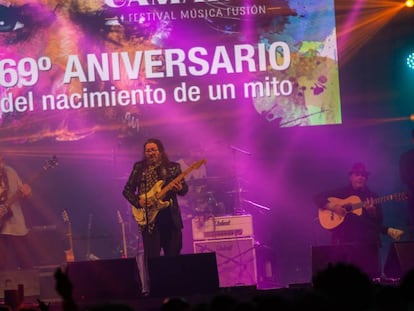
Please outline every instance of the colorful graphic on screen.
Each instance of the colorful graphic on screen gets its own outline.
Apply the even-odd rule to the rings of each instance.
[[[132,0],[82,1],[0,0],[0,130],[2,142],[13,143],[28,143],[46,140],[59,141],[79,140],[99,132],[115,133],[118,137],[133,136],[144,127],[156,126],[173,117],[180,123],[208,127],[212,119],[225,119],[226,131],[240,131],[240,122],[256,122],[277,127],[312,126],[341,123],[341,114],[334,4],[332,0],[276,0],[238,1]]]

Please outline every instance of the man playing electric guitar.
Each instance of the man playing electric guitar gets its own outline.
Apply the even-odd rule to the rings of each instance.
[[[144,248],[144,255],[146,259],[161,256],[161,249],[165,256],[174,256],[180,254],[182,247],[182,233],[183,223],[180,209],[176,195],[184,196],[188,191],[188,186],[184,179],[179,177],[182,176],[180,164],[175,162],[170,161],[160,140],[152,138],[147,140],[144,144],[144,158],[140,161],[134,163],[133,168],[123,190],[123,195],[133,207],[133,211],[141,216],[136,216],[140,228],[142,232]],[[169,191],[163,191],[164,188]]]
[[[379,195],[371,191],[367,185],[367,181],[369,174],[363,163],[355,163],[349,172],[349,184],[344,187],[318,194],[314,200],[319,210],[319,214],[328,215],[327,219],[321,219],[321,225],[326,228],[329,227],[329,222],[334,223],[338,221],[339,225],[335,226],[331,226],[330,230],[332,234],[332,244],[341,245],[348,244],[363,245],[362,249],[365,253],[360,256],[372,261],[366,265],[377,268],[379,260],[379,249],[381,246],[380,234],[388,234],[393,240],[399,240],[404,232],[398,229],[387,227],[383,225],[383,214],[381,204],[374,204]],[[355,213],[353,207],[359,200],[361,207]],[[370,271],[371,276],[379,276],[380,271]],[[327,226],[322,220],[328,222]]]

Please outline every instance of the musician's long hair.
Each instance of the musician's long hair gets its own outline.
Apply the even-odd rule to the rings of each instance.
[[[161,166],[166,167],[167,167],[170,161],[168,156],[165,150],[163,143],[158,139],[154,138],[149,138],[151,139],[147,139],[145,143],[144,142],[143,151],[145,155],[145,148],[147,144],[152,143],[156,144],[159,150],[161,157]]]

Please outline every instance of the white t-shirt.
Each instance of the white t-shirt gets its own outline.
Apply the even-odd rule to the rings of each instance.
[[[7,215],[0,220],[0,234],[12,235],[19,236],[23,236],[27,234],[29,230],[26,224],[24,215],[18,198],[11,206],[11,216]],[[9,189],[8,197],[10,198],[12,196],[19,190],[19,186],[23,183],[15,170],[9,166],[5,166],[4,169],[7,176]],[[0,189],[0,192],[5,191],[5,189]]]

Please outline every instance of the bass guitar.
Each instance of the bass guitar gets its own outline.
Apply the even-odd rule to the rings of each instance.
[[[172,189],[174,184],[182,181],[186,175],[187,175],[192,171],[199,168],[206,163],[206,159],[202,159],[195,162],[190,166],[186,169],[173,180],[169,184],[162,188],[164,181],[162,180],[157,181],[155,185],[145,194],[142,194],[138,199],[146,199],[149,203],[147,207],[138,207],[132,206],[132,213],[135,219],[140,226],[151,226],[154,222],[157,215],[160,210],[166,208],[170,205],[170,201],[163,201],[164,198],[168,191]]]
[[[20,190],[18,190],[14,192],[14,193],[10,195],[4,204],[0,205],[0,227],[1,227],[5,219],[11,212],[11,206],[21,197],[21,193]],[[46,161],[42,167],[30,180],[27,184],[30,185],[36,180],[45,172],[50,169],[55,167],[58,165],[58,161],[55,155],[52,158]]]
[[[359,216],[362,214],[362,210],[365,206],[366,202],[362,202],[360,198],[356,195],[352,195],[344,199],[333,197],[328,197],[328,207],[332,207],[338,205],[342,207],[345,211],[345,215],[340,215],[333,211],[328,208],[318,208],[318,214],[319,222],[324,229],[333,229],[337,227],[344,221],[345,217],[348,213],[352,213]],[[408,196],[406,192],[402,192],[400,193],[396,193],[380,197],[373,198],[373,204],[383,203],[383,202],[395,200],[399,201],[408,199]]]

